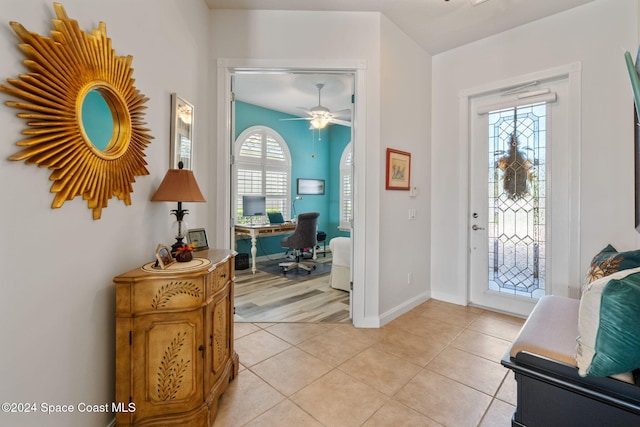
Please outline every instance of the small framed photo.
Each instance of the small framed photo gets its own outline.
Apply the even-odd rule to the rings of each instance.
[[[156,265],[161,269],[165,269],[170,265],[175,262],[170,250],[166,245],[159,244],[156,249],[156,256],[157,260]]]
[[[386,149],[386,190],[410,190],[411,155],[410,153],[389,148]]]
[[[170,161],[170,169],[179,169],[179,163],[182,162],[184,169],[192,170],[193,156],[193,140],[194,118],[194,106],[173,92],[171,95],[171,125],[170,130],[171,134]]]
[[[309,179],[297,178],[297,194],[304,195],[325,195],[325,180],[321,179]]]
[[[194,250],[199,250],[208,249],[208,242],[205,229],[203,228],[198,228],[196,229],[192,229],[188,230],[187,235],[187,239],[189,243],[195,246]]]

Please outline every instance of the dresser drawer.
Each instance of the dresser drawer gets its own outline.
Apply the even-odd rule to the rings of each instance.
[[[169,278],[164,280],[158,279],[146,281],[142,281],[132,286],[132,313],[153,312],[168,310],[196,308],[200,306],[204,303],[205,293],[205,287],[204,276],[197,277]]]
[[[225,262],[218,264],[209,276],[210,280],[209,292],[209,296],[214,294],[223,289],[225,285],[231,278],[231,262],[227,260]]]

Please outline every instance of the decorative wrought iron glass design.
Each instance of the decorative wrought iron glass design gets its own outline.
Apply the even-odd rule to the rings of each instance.
[[[539,298],[545,294],[546,224],[546,103],[489,112],[488,224],[489,290],[534,298]]]

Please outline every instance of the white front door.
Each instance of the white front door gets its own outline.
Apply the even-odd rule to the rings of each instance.
[[[568,268],[552,261],[567,254],[559,246],[562,241],[568,246],[568,227],[562,228],[570,219],[568,161],[567,78],[559,78],[511,94],[495,93],[470,99],[470,128],[469,262],[469,299],[472,304],[526,316],[540,297],[551,292],[554,275],[562,277]]]

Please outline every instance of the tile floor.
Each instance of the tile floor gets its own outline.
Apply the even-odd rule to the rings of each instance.
[[[498,363],[520,329],[525,320],[471,307],[462,307],[434,300],[430,300],[379,329],[358,329],[348,324],[290,323],[235,323],[235,348],[240,357],[240,373],[221,398],[214,427],[259,426],[336,426],[396,427],[414,426],[509,426],[515,403],[516,384],[512,374]]]

